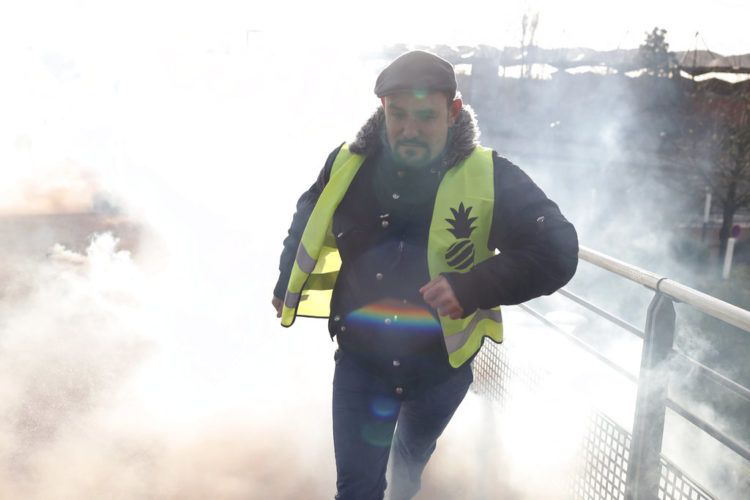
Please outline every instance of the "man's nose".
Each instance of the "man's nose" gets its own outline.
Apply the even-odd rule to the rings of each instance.
[[[419,136],[419,130],[418,125],[416,120],[412,119],[408,119],[404,125],[402,134],[406,138],[415,138]]]

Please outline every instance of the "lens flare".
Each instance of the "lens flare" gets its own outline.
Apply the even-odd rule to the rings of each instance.
[[[373,415],[379,418],[386,419],[391,419],[397,415],[400,406],[397,400],[389,397],[378,396],[372,399],[370,406],[370,409]]]
[[[347,322],[364,328],[383,325],[387,324],[405,331],[417,333],[433,333],[440,330],[440,325],[427,309],[410,303],[393,299],[386,299],[368,305],[354,311],[348,315]]]
[[[385,447],[390,446],[392,440],[394,427],[394,422],[381,422],[371,422],[364,425],[362,431],[362,438],[368,443],[374,446]]]

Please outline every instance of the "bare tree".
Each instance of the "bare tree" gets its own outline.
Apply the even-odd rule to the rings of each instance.
[[[687,161],[691,171],[694,187],[701,189],[708,186],[722,208],[722,225],[719,233],[720,255],[724,254],[731,229],[734,223],[734,217],[738,210],[750,206],[750,95],[713,95],[707,91],[696,90],[692,92],[685,118],[686,128],[680,142],[682,155]]]

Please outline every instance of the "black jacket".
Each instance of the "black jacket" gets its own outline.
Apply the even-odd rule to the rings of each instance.
[[[343,263],[332,299],[332,318],[328,326],[332,336],[339,332],[341,318],[364,304],[383,296],[402,298],[411,302],[421,302],[417,289],[429,280],[426,262],[426,244],[435,196],[442,173],[467,157],[477,144],[478,131],[471,111],[465,108],[451,131],[445,153],[437,162],[415,174],[396,172],[382,140],[383,114],[382,107],[366,123],[349,147],[352,152],[365,155],[366,159],[334,216],[333,225]],[[516,304],[556,291],[572,277],[577,267],[578,242],[574,227],[563,217],[558,208],[522,170],[493,152],[495,200],[489,244],[501,252],[466,273],[445,273],[466,315],[479,308]],[[310,213],[328,180],[333,162],[340,148],[336,148],[329,156],[315,183],[300,198],[280,259],[280,276],[274,291],[276,297],[283,298],[300,239]],[[356,335],[351,330],[347,335],[339,335],[339,344],[343,349],[370,352],[383,343],[383,339],[370,334]],[[433,352],[443,344],[433,338],[430,358],[448,356],[443,352]]]
[[[500,254],[480,264],[466,274],[449,273],[448,277],[460,302],[467,314],[478,308],[517,304],[542,295],[551,294],[570,280],[577,267],[578,240],[574,227],[564,217],[555,203],[547,198],[543,191],[519,168],[506,159],[494,154],[496,200],[490,244],[500,250]],[[300,198],[282,251],[279,268],[280,276],[273,292],[276,297],[283,298],[299,241],[312,209],[328,180],[338,147],[329,156],[315,183]],[[350,145],[351,152],[369,154],[378,152],[382,149],[379,131],[382,120],[382,109],[379,109],[361,130],[355,142]],[[446,157],[447,168],[451,167],[470,154],[471,150],[466,151],[466,137],[455,138],[448,147],[451,151]],[[473,142],[477,133],[473,118],[465,107],[458,125],[471,133]]]

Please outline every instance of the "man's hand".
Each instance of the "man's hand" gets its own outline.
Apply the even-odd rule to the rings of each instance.
[[[282,314],[283,300],[274,296],[272,300],[272,304],[276,310],[277,314],[277,318],[280,318]]]
[[[458,301],[450,284],[446,278],[442,275],[437,277],[419,289],[425,302],[435,309],[440,316],[448,316],[452,319],[459,319],[463,314],[463,309]]]

